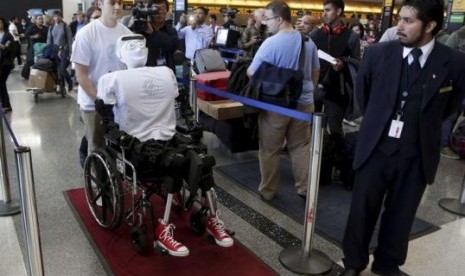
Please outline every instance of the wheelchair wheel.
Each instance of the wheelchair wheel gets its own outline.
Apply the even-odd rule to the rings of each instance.
[[[105,150],[97,149],[90,154],[86,159],[84,166],[85,187],[88,206],[94,218],[100,226],[111,229],[118,227],[122,220],[124,209],[124,198],[121,180],[121,176],[117,171],[115,161]]]

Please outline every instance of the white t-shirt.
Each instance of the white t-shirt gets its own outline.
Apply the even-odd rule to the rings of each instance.
[[[88,70],[89,78],[97,89],[98,80],[103,74],[127,68],[116,56],[115,52],[117,40],[120,36],[133,33],[128,28],[119,23],[113,28],[106,27],[100,20],[95,20],[82,28],[76,35],[74,48],[72,52],[71,61],[83,65],[88,66]],[[94,102],[85,92],[80,85],[78,91],[78,103],[82,110],[95,110]]]
[[[19,33],[17,27],[14,23],[10,23],[9,27],[9,31],[12,35],[14,39],[14,41],[20,41],[20,38]],[[15,35],[15,33],[17,34],[19,35]]]
[[[120,125],[120,129],[131,135],[135,136],[141,141],[146,141],[150,139],[161,140],[165,141],[169,140],[174,136],[176,124],[175,105],[175,99],[178,95],[178,88],[176,78],[172,70],[164,65],[159,67],[144,67],[113,72],[104,75],[99,79],[97,97],[103,100],[106,104],[110,104],[114,105],[115,122]]]

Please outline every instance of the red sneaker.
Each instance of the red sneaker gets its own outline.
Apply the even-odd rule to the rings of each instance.
[[[219,209],[218,211],[217,209],[216,214],[208,216],[207,228],[207,232],[214,237],[216,244],[223,247],[229,247],[233,245],[233,240],[229,234],[225,231],[223,221],[218,218],[219,214]]]
[[[162,221],[164,220],[159,219],[155,231],[155,236],[157,239],[156,243],[168,251],[169,255],[180,257],[188,256],[189,252],[188,248],[182,244],[174,240],[173,235],[173,230],[176,227],[172,224],[167,224]]]

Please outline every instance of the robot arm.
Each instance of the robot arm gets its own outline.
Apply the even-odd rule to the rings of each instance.
[[[118,124],[114,120],[113,105],[105,104],[103,100],[98,97],[95,102],[95,107],[97,112],[101,117],[101,124],[103,125],[105,133],[105,137],[113,143],[123,147],[124,148],[130,148],[137,144],[141,142],[135,137],[130,135],[125,132],[120,130]]]
[[[179,85],[179,95],[176,99],[179,105],[181,115],[183,122],[182,122],[176,126],[176,130],[186,137],[184,138],[188,140],[190,139],[193,144],[199,142],[202,137],[202,133],[203,129],[201,125],[196,121],[194,117],[194,113],[189,103],[189,97],[187,89],[185,89],[183,85]]]

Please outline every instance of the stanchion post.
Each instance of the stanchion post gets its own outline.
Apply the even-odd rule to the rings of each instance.
[[[197,122],[198,120],[198,112],[197,99],[196,86],[197,82],[195,78],[196,77],[191,76],[190,81],[190,98],[191,106],[194,112],[194,117]]]
[[[29,147],[20,147],[15,148],[15,153],[20,191],[20,195],[22,210],[22,218],[24,229],[24,233],[27,251],[28,261],[27,272],[28,270],[28,275],[39,276],[44,275],[43,262],[40,238],[35,194],[35,190],[32,166],[31,152]]]
[[[460,195],[459,199],[449,198],[444,198],[439,201],[439,205],[444,209],[455,214],[465,216],[465,174],[462,181],[462,186]]]
[[[3,200],[0,200],[0,216],[7,216],[14,215],[20,213],[20,207],[16,205],[12,205],[11,201],[11,193],[9,179],[5,146],[4,134],[3,121],[3,117],[0,116],[0,162],[1,186],[3,194]]]
[[[313,118],[312,127],[311,156],[309,168],[310,175],[308,185],[303,238],[302,241],[302,246],[295,246],[284,249],[280,254],[279,260],[283,266],[295,273],[309,275],[317,275],[324,274],[331,270],[333,263],[324,253],[318,250],[312,249],[312,240],[314,229],[314,225],[316,218],[316,212],[318,191],[319,183],[320,167],[322,152],[323,140],[324,118],[324,114],[320,113],[314,113]]]

